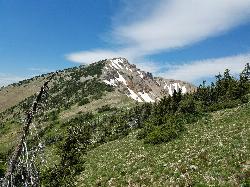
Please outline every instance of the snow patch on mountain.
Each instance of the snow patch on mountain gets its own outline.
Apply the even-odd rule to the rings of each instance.
[[[127,83],[123,76],[118,72],[117,72],[119,76],[120,77],[116,78],[117,81],[122,82],[126,85],[127,85]]]
[[[143,74],[139,71],[137,71],[140,77],[143,78]]]
[[[128,88],[128,89],[130,93],[128,96],[135,100],[139,102],[143,102],[139,96],[132,90]]]
[[[183,94],[187,93],[187,90],[185,86],[183,86],[181,87],[182,91]]]
[[[111,60],[112,64],[113,64],[117,67],[121,69],[123,69],[123,68],[119,63],[121,62],[122,64],[122,60],[120,59],[113,59],[115,60]]]
[[[164,85],[164,89],[168,90],[169,95],[171,95],[172,96],[175,89],[177,92],[181,89],[182,90],[182,94],[188,93],[187,92],[187,88],[185,86],[181,86],[180,83],[175,83],[171,84],[166,84]]]
[[[169,92],[168,92],[171,97],[173,94],[173,93],[172,89],[171,84],[170,85],[166,85],[166,88],[164,85],[164,89],[166,89],[167,86]]]
[[[140,96],[144,99],[145,102],[156,102],[151,98],[150,97],[148,94],[148,93],[143,92],[139,92],[137,93],[141,95]]]
[[[113,86],[117,86],[115,83],[115,79],[111,79],[108,81],[109,80],[104,80],[102,81],[109,85]]]
[[[119,66],[117,66],[113,61],[111,64],[115,69],[119,70],[120,69]]]
[[[105,65],[103,69],[103,73],[101,77],[104,82],[109,85],[116,87],[116,90],[120,92],[124,92],[127,96],[139,102],[154,102],[165,96],[172,96],[175,89],[177,92],[181,89],[183,94],[195,91],[196,88],[192,85],[188,83],[178,80],[166,79],[159,77],[153,77],[151,73],[142,71],[134,65],[129,63],[125,58],[114,58],[106,60]]]

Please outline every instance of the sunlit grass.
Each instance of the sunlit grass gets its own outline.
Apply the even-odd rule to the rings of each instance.
[[[182,186],[197,185],[238,186],[246,180],[249,175],[250,170],[249,166],[250,154],[250,105],[249,104],[236,108],[212,113],[211,117],[206,117],[194,124],[187,126],[187,133],[183,134],[180,138],[170,142],[158,145],[145,145],[142,141],[136,140],[136,131],[123,139],[107,143],[89,152],[86,157],[85,170],[80,177],[77,185],[86,186],[163,186],[178,185]]]

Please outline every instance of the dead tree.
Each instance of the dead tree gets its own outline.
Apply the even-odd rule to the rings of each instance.
[[[21,155],[23,147],[30,130],[30,126],[32,123],[34,117],[37,112],[38,104],[40,104],[42,100],[42,97],[45,93],[46,95],[49,88],[48,85],[49,83],[57,73],[58,72],[54,73],[50,76],[50,77],[43,85],[40,89],[40,91],[36,97],[31,108],[27,113],[27,114],[24,126],[23,127],[23,131],[20,139],[18,144],[15,149],[10,160],[4,179],[3,184],[4,187],[12,186],[11,182],[12,174],[14,173],[18,163],[19,158]]]

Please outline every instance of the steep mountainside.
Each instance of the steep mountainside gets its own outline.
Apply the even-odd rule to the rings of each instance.
[[[158,100],[164,96],[173,95],[174,90],[179,91],[180,88],[183,93],[194,92],[196,88],[189,83],[177,80],[173,80],[165,79],[158,77],[153,77],[151,73],[142,71],[134,65],[129,64],[127,60],[123,58],[117,58],[113,59],[107,60],[103,71],[102,77],[105,83],[116,87],[121,92],[126,94],[126,95],[139,102],[154,102]]]
[[[157,77],[153,77],[151,73],[142,71],[131,64],[124,58],[114,58],[116,59],[103,60],[92,64],[88,66],[82,66],[66,69],[58,72],[57,76],[54,77],[50,86],[51,88],[53,97],[58,106],[60,105],[71,106],[79,103],[84,103],[83,98],[87,96],[90,100],[100,99],[97,92],[95,91],[97,84],[100,88],[100,85],[104,86],[103,83],[114,88],[112,91],[114,95],[118,95],[122,96],[125,95],[134,100],[140,102],[154,102],[165,96],[172,95],[174,90],[178,91],[180,88],[183,93],[192,92],[196,90],[195,86],[185,82],[177,80],[170,80]],[[27,98],[35,94],[39,89],[42,84],[51,74],[51,73],[45,75],[39,76],[10,85],[1,89],[0,90],[0,112],[12,107]],[[91,93],[94,98],[89,98],[89,92],[93,92]],[[111,88],[108,89],[111,93]]]
[[[6,87],[1,88],[0,91],[0,112],[1,112],[11,107],[16,105],[23,100],[28,97],[36,93],[42,85],[44,80],[44,77],[38,76],[40,77],[35,77],[30,80],[22,81],[18,83],[15,83]]]
[[[0,185],[12,183],[16,186],[149,186],[201,186],[205,185],[220,186],[249,186],[250,169],[249,164],[250,152],[249,143],[250,81],[250,67],[248,63],[238,79],[229,74],[229,70],[225,70],[224,74],[217,77],[216,82],[210,85],[203,85],[197,88],[186,82],[155,77],[151,74],[140,70],[123,58],[116,58],[101,61],[85,66],[81,66],[43,75],[8,86],[0,89]],[[36,93],[46,80],[51,80],[48,85],[48,90],[44,87],[42,95]],[[15,169],[8,170],[9,159],[12,167],[15,163]],[[15,156],[11,158],[12,152],[21,154],[21,156]],[[35,105],[38,110],[33,113]],[[40,97],[41,103],[36,99]]]
[[[196,123],[187,125],[187,133],[175,141],[159,145],[146,145],[140,140],[136,139],[136,133],[132,133],[125,138],[112,141],[97,148],[89,152],[86,157],[86,167],[84,172],[78,177],[77,186],[158,186],[160,187],[171,186],[241,186],[248,187],[250,183],[243,184],[243,180],[250,180],[250,123],[249,119],[250,113],[250,103],[236,108],[212,113],[210,117],[205,117],[201,119]]]
[[[154,78],[151,73],[147,73],[136,68],[136,66],[131,64],[124,58],[113,59],[104,60],[85,66],[81,66],[58,71],[49,84],[49,88],[48,95],[43,102],[38,108],[38,113],[35,120],[36,127],[40,131],[44,131],[51,126],[55,127],[55,120],[61,123],[83,114],[90,112],[97,114],[107,111],[119,111],[124,109],[128,109],[136,105],[136,101],[145,103],[154,102],[165,96],[172,95],[174,90],[182,89],[183,93],[192,92],[196,89],[190,84],[181,81],[167,80],[160,78]],[[49,73],[26,80],[21,81],[0,89],[0,170],[6,167],[6,162],[10,154],[20,138],[24,121],[25,115],[32,105],[36,96],[44,82],[50,78],[53,73]],[[65,128],[60,128],[64,130],[57,134],[52,139],[65,136]],[[108,123],[110,126],[109,131],[118,127],[112,123]],[[50,142],[51,137],[47,137],[47,133],[44,142]],[[49,145],[46,149],[52,151]],[[117,137],[112,134],[112,138]],[[109,139],[107,136],[103,139]]]

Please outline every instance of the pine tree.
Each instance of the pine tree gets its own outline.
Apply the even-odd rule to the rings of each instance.
[[[177,111],[178,107],[178,102],[179,98],[177,97],[179,97],[177,92],[174,88],[173,96],[172,97],[171,108],[173,112],[173,113]]]
[[[222,86],[222,76],[220,73],[214,77],[216,77],[215,89],[217,94],[217,100],[218,100],[220,95],[221,95],[223,89]]]
[[[248,80],[250,80],[250,65],[248,62],[245,66],[244,71],[243,69],[242,75]]]
[[[247,63],[244,69],[240,75],[240,79],[237,87],[237,92],[238,98],[244,99],[243,98],[243,96],[247,94],[248,92],[249,94],[250,88],[250,67],[249,63]],[[246,101],[245,98],[244,100]]]

